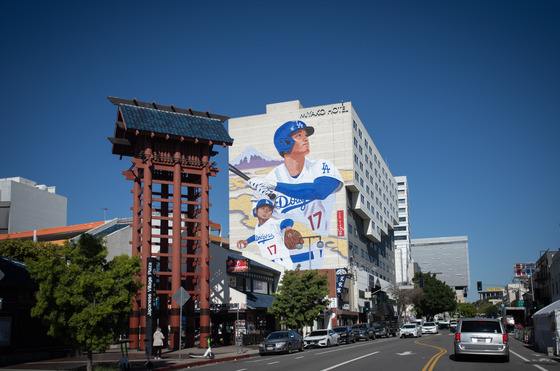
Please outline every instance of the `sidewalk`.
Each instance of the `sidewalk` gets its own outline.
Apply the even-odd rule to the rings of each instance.
[[[207,348],[189,348],[172,351],[162,351],[162,360],[155,360],[151,356],[149,365],[144,350],[128,350],[128,360],[130,363],[130,370],[149,370],[151,369],[161,371],[186,369],[194,366],[212,363],[229,361],[253,357],[259,354],[258,345],[253,345],[245,346],[241,349],[235,345],[227,346],[212,347],[212,351],[215,355],[214,359],[196,358],[190,358],[189,353],[196,355],[203,355]],[[87,355],[70,357],[25,363],[7,366],[0,368],[2,370],[86,370],[87,360]],[[115,367],[123,358],[120,348],[113,348],[104,353],[93,353],[93,362],[94,366],[99,365],[110,367]]]

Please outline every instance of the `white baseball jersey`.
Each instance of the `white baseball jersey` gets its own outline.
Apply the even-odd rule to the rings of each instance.
[[[282,265],[291,271],[293,268],[293,264],[290,255],[289,249],[285,246],[284,241],[283,231],[280,226],[282,220],[278,220],[271,218],[262,225],[258,223],[256,224],[254,237],[262,256],[278,264]]]
[[[329,225],[335,202],[335,193],[342,188],[343,180],[341,175],[331,161],[325,160],[321,160],[313,161],[306,158],[302,172],[296,177],[292,177],[284,164],[280,165],[271,171],[265,178],[280,183],[300,184],[298,183],[312,183],[316,178],[325,176],[337,179],[340,183],[336,190],[323,200],[315,199],[317,200],[302,199],[288,196],[279,192],[276,192],[275,206],[273,218],[282,219],[288,218],[306,225],[315,233],[325,236],[329,234]]]

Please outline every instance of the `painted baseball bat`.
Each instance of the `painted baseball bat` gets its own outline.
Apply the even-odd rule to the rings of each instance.
[[[240,170],[231,164],[229,164],[229,170],[233,173],[237,175],[243,179],[247,181],[250,180],[250,177],[248,176]],[[272,200],[274,200],[276,198],[276,194],[273,192],[272,192],[267,196]]]

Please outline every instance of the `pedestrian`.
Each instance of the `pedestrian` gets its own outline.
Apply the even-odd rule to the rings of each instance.
[[[165,337],[161,331],[161,328],[157,327],[157,328],[153,335],[153,344],[155,355],[154,359],[161,359],[163,344],[164,346],[163,340]]]

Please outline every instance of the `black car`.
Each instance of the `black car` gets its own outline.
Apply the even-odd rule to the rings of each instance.
[[[349,326],[337,326],[339,327],[335,327],[332,329],[340,335],[340,341],[344,341],[346,344],[350,343],[354,343],[356,342],[356,338],[354,333],[351,327]]]
[[[304,347],[303,337],[296,332],[291,330],[289,331],[278,331],[270,333],[259,345],[259,352],[261,356],[270,353],[291,353],[295,350],[303,351]]]
[[[390,320],[388,324],[389,334],[394,337],[398,335],[397,334],[399,329],[398,321],[394,320],[391,321]]]
[[[360,340],[363,339],[367,341],[371,339],[375,339],[376,337],[374,329],[367,324],[363,323],[360,324],[352,325],[352,329],[356,338],[356,340]]]
[[[389,335],[389,329],[386,323],[384,322],[376,322],[372,324],[372,326],[374,329],[376,337],[388,337]]]

